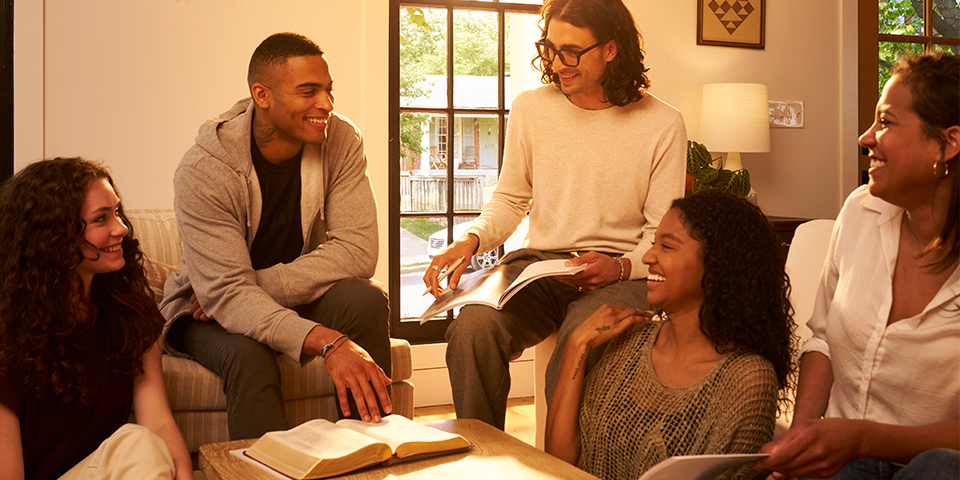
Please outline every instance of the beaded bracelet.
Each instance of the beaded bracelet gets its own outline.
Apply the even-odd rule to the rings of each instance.
[[[624,268],[620,257],[616,257],[615,260],[618,262],[620,271],[618,278],[618,283],[623,281]]]
[[[333,341],[329,343],[322,347],[319,353],[320,356],[325,359],[328,354],[332,353],[332,351],[335,347],[335,344],[342,339],[347,337],[347,334],[342,334]]]

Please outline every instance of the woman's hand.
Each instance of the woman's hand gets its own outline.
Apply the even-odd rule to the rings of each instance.
[[[655,312],[610,305],[603,305],[577,327],[571,336],[571,342],[591,348],[598,346],[610,340],[630,327],[639,323],[649,322]]]
[[[818,478],[826,478],[832,476],[852,460],[859,458],[862,441],[862,421],[835,418],[813,420],[794,425],[778,439],[763,446],[760,453],[770,453],[770,456],[757,462],[755,468],[760,471],[771,470],[777,473],[768,478],[776,479],[803,476]]]

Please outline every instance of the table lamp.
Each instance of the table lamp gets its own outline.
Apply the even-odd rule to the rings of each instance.
[[[769,125],[769,110],[766,84],[730,83],[703,84],[703,89],[699,140],[710,152],[727,152],[727,158],[723,168],[733,171],[743,169],[739,153],[770,152]]]

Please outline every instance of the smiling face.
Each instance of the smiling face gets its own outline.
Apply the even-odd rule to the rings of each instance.
[[[121,243],[129,231],[119,215],[120,200],[108,180],[97,178],[90,183],[81,211],[81,217],[86,224],[80,242],[84,259],[76,269],[83,282],[85,292],[89,292],[89,287],[95,274],[119,271],[125,264]]]
[[[255,121],[255,132],[257,143],[265,158],[271,161],[285,160],[295,155],[305,144],[321,144],[326,140],[328,121],[334,106],[333,81],[326,58],[321,55],[289,57],[282,66],[274,68],[263,82],[254,83],[251,87],[251,93],[258,106]]]
[[[604,77],[608,63],[615,58],[617,51],[616,42],[612,40],[583,54],[577,67],[570,67],[564,64],[558,54],[552,61],[551,68],[559,77],[560,90],[576,105],[582,108],[595,109],[608,107],[601,83]],[[578,27],[564,21],[554,19],[549,22],[546,39],[554,49],[579,52],[598,43],[590,29]]]
[[[673,315],[679,315],[698,312],[704,296],[701,284],[704,271],[701,256],[700,243],[691,237],[682,222],[678,208],[671,208],[663,217],[656,232],[653,247],[647,251],[642,260],[649,268],[647,301]]]
[[[938,179],[932,174],[934,163],[940,159],[941,152],[940,143],[926,135],[923,130],[923,123],[911,107],[913,98],[910,90],[898,75],[894,75],[886,84],[876,107],[874,124],[859,137],[859,144],[869,149],[870,156],[869,183],[870,193],[892,204],[910,209],[926,201],[933,192]]]

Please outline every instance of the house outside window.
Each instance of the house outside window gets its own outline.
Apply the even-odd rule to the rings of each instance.
[[[539,39],[540,0],[512,1],[430,0],[413,3],[391,0],[391,136],[390,155],[397,159],[390,164],[390,255],[391,335],[417,343],[442,342],[451,314],[420,326],[418,318],[434,300],[431,295],[423,296],[422,276],[433,255],[460,236],[488,201],[499,179],[504,137],[511,102],[518,92],[540,86],[540,74],[530,66],[537,52],[533,43]],[[466,274],[494,263],[503,249],[472,258]],[[524,232],[519,232],[507,242],[508,250],[519,246]]]

